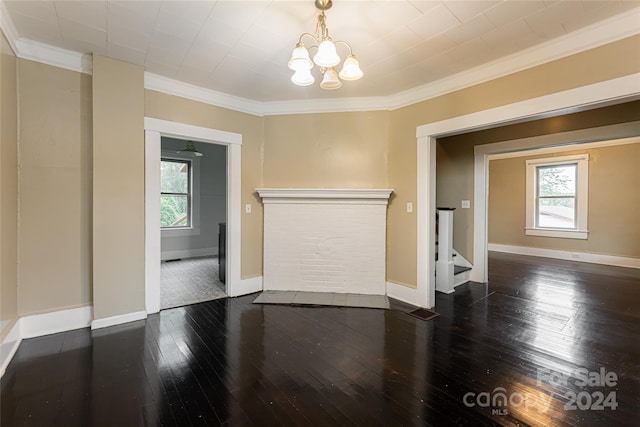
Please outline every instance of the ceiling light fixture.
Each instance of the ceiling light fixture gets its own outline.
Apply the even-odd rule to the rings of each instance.
[[[191,141],[187,141],[186,147],[182,150],[175,152],[178,154],[182,156],[191,158],[202,157],[203,155],[202,153],[197,151],[193,142]]]
[[[342,84],[340,79],[348,81],[359,79],[364,75],[350,45],[343,41],[333,41],[326,26],[326,20],[325,11],[332,7],[332,0],[315,0],[315,6],[322,11],[318,18],[314,34],[308,33],[301,34],[298,42],[292,53],[291,58],[287,66],[295,72],[291,79],[294,84],[301,86],[307,86],[313,84],[315,80],[311,73],[314,63],[319,66],[323,77],[320,87],[324,89],[331,90],[340,88]],[[344,61],[342,69],[338,75],[334,68],[342,61],[336,50],[336,44],[345,45],[349,51],[349,55]],[[309,49],[318,49],[311,62],[308,51],[303,42],[304,37],[310,37],[315,44],[310,46]]]

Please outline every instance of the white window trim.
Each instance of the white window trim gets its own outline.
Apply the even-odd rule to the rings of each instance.
[[[187,227],[176,228],[172,229],[164,228],[161,229],[161,237],[176,237],[195,236],[200,235],[200,157],[194,158],[180,155],[174,151],[168,150],[161,150],[161,159],[187,160],[191,162],[192,187],[191,188],[192,197],[191,204],[191,225]]]
[[[588,239],[588,168],[589,154],[585,154],[555,157],[526,160],[526,220],[525,235],[546,237],[579,239]],[[572,163],[577,164],[576,215],[576,229],[572,230],[540,227],[536,227],[535,217],[536,199],[536,168],[541,165],[567,164]]]

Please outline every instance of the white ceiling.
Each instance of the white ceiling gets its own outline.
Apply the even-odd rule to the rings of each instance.
[[[319,71],[314,69],[317,84],[307,87],[294,86],[289,80],[292,73],[287,67],[287,62],[300,34],[314,31],[317,13],[313,0],[275,1],[65,1],[55,0],[27,1],[3,0],[18,38],[31,40],[83,53],[96,53],[144,66],[146,71],[206,88],[257,101],[299,100],[317,98],[390,96],[487,63],[573,32],[640,6],[640,1],[512,0],[503,1],[333,0],[333,7],[327,11],[327,25],[333,39],[349,41],[365,74],[361,80],[346,83],[336,91],[325,91],[319,88]]]

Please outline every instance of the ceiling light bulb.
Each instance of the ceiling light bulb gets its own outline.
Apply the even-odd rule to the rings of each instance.
[[[330,90],[339,89],[342,85],[341,81],[339,80],[336,71],[332,68],[330,68],[325,71],[323,79],[319,86],[324,89]]]
[[[318,46],[318,51],[314,57],[313,60],[318,66],[328,68],[338,65],[340,62],[340,58],[337,53],[335,44],[329,40],[325,40]]]
[[[339,75],[341,79],[349,81],[356,80],[360,79],[363,75],[363,73],[359,66],[359,62],[357,60],[354,55],[350,55],[344,62],[343,67]]]
[[[303,43],[299,42],[296,46],[292,52],[291,58],[288,64],[289,68],[295,71],[303,69],[310,69],[314,66],[310,59],[309,54]]]
[[[295,84],[299,86],[307,86],[313,84],[315,80],[311,74],[310,69],[298,69],[291,78],[291,81]]]

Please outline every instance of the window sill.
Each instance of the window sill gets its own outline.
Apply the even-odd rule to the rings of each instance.
[[[200,229],[192,227],[190,228],[168,229],[161,229],[161,237],[176,237],[195,236],[200,235]]]
[[[566,230],[552,229],[530,228],[525,228],[525,234],[528,235],[544,237],[562,238],[575,239],[580,239],[584,240],[588,239],[588,230]]]

